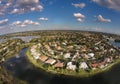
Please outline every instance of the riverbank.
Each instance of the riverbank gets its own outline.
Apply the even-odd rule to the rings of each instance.
[[[61,69],[59,68],[57,69],[52,66],[48,66],[46,67],[42,66],[45,64],[41,62],[39,62],[33,58],[33,57],[30,52],[30,48],[29,47],[26,53],[26,57],[27,56],[30,62],[40,69],[41,69],[48,73],[59,75],[63,75],[77,77],[88,77],[102,73],[104,73],[108,71],[115,65],[119,63],[120,63],[120,59],[115,60],[114,63],[109,64],[108,66],[102,69],[91,70],[88,72],[84,70],[81,70],[80,68],[79,72],[74,71],[65,69]]]

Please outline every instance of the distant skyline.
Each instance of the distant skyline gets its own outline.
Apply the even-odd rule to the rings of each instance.
[[[97,31],[102,32],[115,33],[120,34],[120,0],[0,0],[0,34],[12,33],[17,32],[25,31],[40,30],[80,30]]]

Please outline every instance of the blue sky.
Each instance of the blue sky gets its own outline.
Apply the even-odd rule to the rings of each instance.
[[[80,30],[99,31],[113,33],[120,33],[120,23],[119,25],[120,19],[120,0],[39,0],[0,0],[0,34],[10,33],[15,32],[25,31],[40,30]]]

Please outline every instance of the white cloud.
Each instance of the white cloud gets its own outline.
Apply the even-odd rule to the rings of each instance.
[[[30,24],[33,24],[33,21],[31,20],[26,20],[22,23],[28,25]]]
[[[11,24],[16,26],[18,25],[21,25],[23,23],[20,21],[16,21]]]
[[[41,25],[39,24],[41,23],[30,20],[25,20],[23,21],[16,21],[11,24],[13,26],[24,27],[28,25]]]
[[[17,26],[21,27],[26,27],[26,25],[24,24],[22,24]]]
[[[32,5],[40,3],[39,2],[39,0],[17,0],[17,3],[22,6],[28,5]]]
[[[83,8],[87,5],[84,3],[74,4],[72,3],[73,6],[77,8]]]
[[[40,25],[40,23],[38,22],[34,22],[33,25]]]
[[[18,9],[14,8],[16,9],[14,9],[10,12],[13,14],[17,14],[22,13],[22,11]]]
[[[91,0],[94,2],[102,6],[112,9],[119,11],[120,11],[120,0]]]
[[[35,11],[36,9],[37,8],[33,7],[29,9],[32,11]]]
[[[43,7],[42,5],[37,5],[36,8],[36,10],[42,11]]]
[[[80,18],[78,18],[77,21],[80,22],[84,22],[84,20]]]
[[[73,13],[74,17],[79,18],[85,18],[85,16],[83,14],[79,13],[74,13],[74,15]]]
[[[1,0],[0,7],[0,15],[9,14],[19,14],[33,11],[42,11],[43,10],[43,6],[41,5],[39,0]]]
[[[43,8],[40,4],[39,0],[17,0],[16,4],[16,8],[17,7],[23,10],[23,12],[32,11],[42,11]]]
[[[74,13],[73,15],[76,19],[77,17],[77,21],[82,22],[84,21],[85,16],[83,14],[79,13]]]
[[[111,22],[111,20],[109,19],[102,18],[104,17],[102,15],[98,15],[97,18],[98,21],[101,22]]]
[[[4,25],[7,24],[8,20],[9,19],[3,19],[5,20],[0,20],[0,25]]]
[[[38,19],[40,20],[47,21],[49,19],[47,18],[42,17],[40,18]]]

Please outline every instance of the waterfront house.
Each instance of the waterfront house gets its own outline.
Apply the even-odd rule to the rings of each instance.
[[[113,61],[113,60],[112,56],[105,58],[104,62],[109,63]]]
[[[92,63],[91,66],[93,68],[98,68],[99,67],[99,63]]]
[[[88,69],[88,66],[86,62],[80,62],[80,64],[79,68],[84,69]]]
[[[58,61],[54,66],[54,67],[59,68],[63,68],[64,64],[64,62],[62,62]]]
[[[34,59],[37,59],[35,60],[39,59],[39,55],[33,55]]]
[[[43,62],[44,62],[49,58],[47,56],[43,55],[42,55],[38,58]]]
[[[76,70],[77,66],[76,68],[76,65],[71,65],[66,67],[68,68],[66,69],[75,70]]]
[[[76,65],[73,65],[72,62],[68,62],[67,65],[67,69],[74,70],[76,70],[77,66],[76,68]]]
[[[57,60],[50,58],[46,61],[44,62],[51,65],[53,65],[56,61]]]

